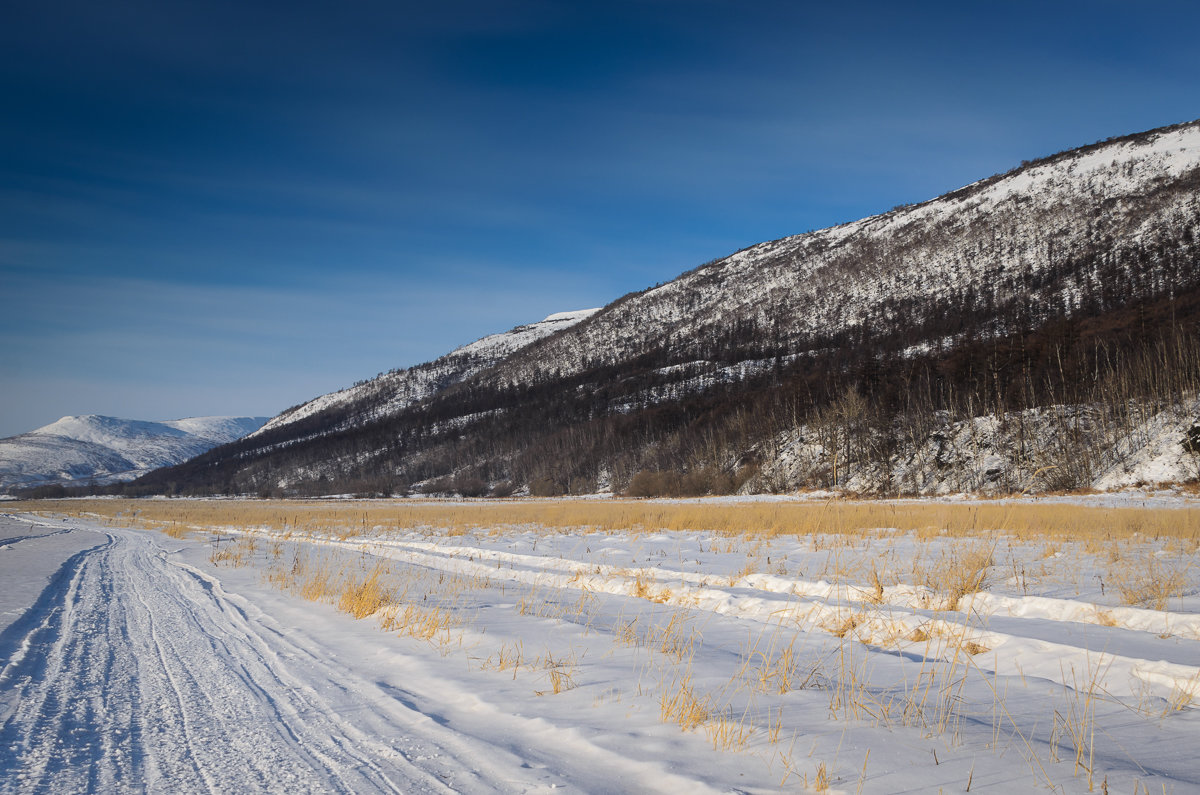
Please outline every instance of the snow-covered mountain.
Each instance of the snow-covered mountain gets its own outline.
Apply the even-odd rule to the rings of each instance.
[[[824,347],[831,338],[902,326],[911,331],[914,347],[952,346],[956,335],[940,333],[944,316],[983,311],[989,334],[1005,333],[1004,305],[1016,301],[1049,315],[1074,311],[1090,293],[1111,304],[1125,298],[1122,284],[1101,284],[1104,262],[1091,262],[1098,250],[1112,259],[1141,247],[1159,246],[1197,224],[1200,207],[1200,123],[1194,122],[1069,151],[975,183],[935,199],[835,227],[759,244],[695,269],[666,284],[609,305],[588,324],[513,357],[487,375],[490,382],[538,382],[551,373],[567,375],[593,368],[598,361],[629,361],[650,347],[670,349],[662,374],[668,382],[723,361],[713,356],[714,342],[741,328],[737,336],[753,337],[761,348],[797,355]],[[1189,266],[1195,276],[1196,263],[1168,262],[1157,280],[1181,277],[1176,271]],[[1113,270],[1130,280],[1148,263],[1126,262]]]
[[[264,434],[327,412],[339,412],[338,428],[344,428],[389,415],[429,397],[494,365],[516,352],[543,338],[572,327],[601,310],[594,308],[553,314],[538,322],[518,326],[509,331],[490,335],[463,346],[435,360],[405,369],[394,370],[340,391],[324,395],[287,410],[269,421],[253,435]]]
[[[958,481],[918,473],[920,466],[950,467],[946,438],[970,438],[972,456],[982,456],[980,417],[1013,417],[993,438],[1013,441],[1012,471],[993,475],[988,464],[972,482],[1002,488],[1068,488],[1100,482],[1114,467],[1132,478],[1135,442],[1122,436],[1149,433],[1146,417],[1193,404],[1200,374],[1200,121],[1108,140],[1033,161],[938,197],[843,225],[755,245],[596,310],[559,316],[466,346],[434,362],[382,376],[286,412],[249,439],[146,481],[154,489],[168,476],[202,489],[314,493],[355,484],[380,488],[451,480],[572,492],[623,486],[637,471],[720,472],[726,485],[753,468],[771,478],[745,487],[843,486],[890,491]],[[1200,419],[1181,415],[1170,422],[1190,430]],[[1179,458],[1165,436],[1163,456]]]
[[[23,487],[52,484],[73,485],[131,480],[154,469],[179,463],[222,444],[234,441],[261,427],[266,417],[203,417],[161,422],[130,420],[98,415],[66,416],[33,431],[0,440],[0,488]]]

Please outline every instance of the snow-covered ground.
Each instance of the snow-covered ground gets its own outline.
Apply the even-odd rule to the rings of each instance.
[[[441,530],[360,525],[353,529],[124,527],[121,520],[7,516],[0,529],[0,791],[412,791],[749,792],[819,790],[849,792],[1200,791],[1200,710],[1200,556],[1195,538],[1023,540],[993,531],[971,538],[881,530],[850,536],[732,536],[699,531],[610,533],[522,528]]]

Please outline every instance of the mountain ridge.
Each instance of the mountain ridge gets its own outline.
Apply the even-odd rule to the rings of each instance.
[[[100,484],[133,479],[160,467],[173,465],[225,443],[232,442],[262,425],[267,417],[196,417],[164,421],[130,420],[102,415],[67,415],[41,428],[0,440],[0,488],[28,488],[47,485],[79,485],[91,482]]]
[[[356,405],[331,406],[294,422],[279,424],[169,475],[199,490],[322,491],[339,483],[390,488],[455,480],[573,492],[627,486],[638,471],[718,472],[748,488],[844,485],[860,475],[858,488],[883,491],[925,488],[926,478],[894,483],[904,456],[926,443],[920,436],[989,411],[998,416],[1051,417],[1053,412],[1019,415],[1049,404],[1103,405],[1110,428],[1134,428],[1116,399],[1183,403],[1196,385],[1195,324],[1200,321],[1200,122],[1193,121],[1104,141],[1041,158],[926,201],[829,228],[763,242],[699,266],[664,284],[624,296],[578,321],[472,367],[409,400],[393,400],[396,385],[374,378]],[[1074,473],[1052,480],[1032,465],[1044,455],[1014,458],[1013,470],[988,488],[1043,488],[1090,484],[1098,475],[1073,465],[1050,468]],[[804,471],[776,466],[790,439],[809,437],[818,462]],[[779,481],[741,480],[746,467],[778,475]],[[146,489],[162,488],[162,477],[146,479]]]
[[[540,321],[519,325],[508,331],[489,335],[461,346],[436,359],[407,368],[393,370],[339,391],[320,396],[283,412],[249,435],[260,435],[308,418],[341,405],[360,403],[367,404],[355,418],[362,421],[366,415],[396,411],[430,396],[491,366],[500,359],[546,336],[573,326],[599,311],[595,308],[554,313]]]

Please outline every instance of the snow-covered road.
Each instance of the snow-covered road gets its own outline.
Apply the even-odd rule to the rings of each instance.
[[[414,745],[409,719],[367,682],[357,682],[313,652],[255,617],[211,579],[187,565],[175,565],[147,534],[115,529],[104,534],[77,530],[95,544],[69,556],[38,598],[30,621],[15,623],[3,637],[3,729],[0,735],[0,783],[4,791],[84,792],[135,789],[226,792],[250,789],[345,791],[447,791],[448,773],[431,765],[420,766],[378,738],[402,736],[409,751]],[[44,534],[11,532],[12,522],[6,523],[7,546],[53,541]],[[422,737],[425,758],[437,757],[436,742]],[[379,724],[369,734],[358,725],[365,714]],[[366,709],[385,700],[393,709]]]
[[[281,791],[405,792],[526,791],[552,787],[557,776],[507,750],[453,730],[417,707],[420,697],[372,676],[359,674],[342,649],[327,647],[301,628],[283,627],[242,597],[225,592],[218,581],[169,554],[170,538],[135,530],[37,526],[0,517],[0,565],[8,575],[0,579],[5,628],[0,633],[0,792],[108,792],[134,790],[182,792]],[[38,592],[28,590],[38,580],[44,587]],[[517,742],[505,727],[506,743]]]

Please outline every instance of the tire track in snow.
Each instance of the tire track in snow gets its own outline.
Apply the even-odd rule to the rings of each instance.
[[[33,534],[0,538],[0,550],[11,548],[11,546],[24,541],[33,540],[40,540],[67,533],[69,530],[56,530],[58,531],[41,534]]]
[[[234,676],[260,701],[283,740],[294,747],[298,755],[311,757],[311,766],[333,772],[348,762],[374,779],[380,789],[402,790],[372,757],[358,750],[365,746],[381,756],[395,755],[394,751],[359,730],[351,723],[337,717],[336,710],[309,685],[288,674],[279,654],[271,650],[248,620],[244,611],[235,607],[217,584],[190,567],[171,566],[171,575],[182,580],[181,590],[189,586],[206,594],[221,613],[220,635],[214,632],[215,627],[199,626],[194,630],[206,638],[219,656],[240,661]],[[323,670],[323,685],[344,694],[348,690],[337,680],[348,677],[348,673],[329,666]],[[442,789],[437,777],[427,776],[425,783],[429,788]],[[284,641],[284,635],[278,634],[275,642]],[[280,693],[289,695],[289,699],[279,698]],[[206,700],[213,701],[211,694],[205,694]]]
[[[635,760],[599,746],[574,727],[551,724],[539,718],[510,714],[473,690],[464,690],[417,664],[404,668],[403,682],[412,686],[400,687],[384,682],[363,682],[328,662],[325,655],[312,653],[302,635],[277,628],[250,603],[237,595],[225,594],[219,580],[186,564],[175,564],[218,593],[225,608],[238,614],[233,623],[254,622],[272,636],[259,638],[266,657],[285,655],[331,672],[327,679],[349,697],[356,690],[368,689],[378,693],[372,700],[370,726],[348,726],[347,737],[363,748],[390,750],[376,738],[396,733],[396,726],[411,727],[413,734],[436,738],[436,745],[421,752],[440,757],[455,792],[523,792],[562,788],[579,791],[568,784],[577,776],[592,782],[634,781],[639,791],[664,793],[691,792],[703,795],[714,791],[699,780],[669,770],[656,762]],[[484,771],[476,771],[482,747],[488,758]],[[279,682],[283,686],[307,687],[288,678]],[[571,748],[561,759],[558,752]]]
[[[252,623],[215,588],[194,573],[171,565],[143,535],[113,530],[104,543],[73,556],[39,599],[43,620],[10,643],[14,648],[0,678],[7,705],[0,728],[0,792],[103,792],[122,791],[227,792],[247,790],[287,792],[438,792],[494,790],[474,774],[460,774],[462,767],[435,742],[412,731],[419,720],[396,720],[393,708],[370,726],[383,736],[404,737],[415,754],[437,761],[429,771],[339,716],[339,708],[361,717],[372,710],[379,688],[346,686],[347,672],[307,655],[306,682],[291,676]],[[317,690],[334,692],[340,700],[336,709]]]
[[[105,616],[96,607],[107,595],[102,589],[97,600],[86,601],[80,597],[88,585],[96,560],[110,549],[114,541],[110,535],[105,543],[73,556],[54,579],[44,595],[50,597],[42,623],[27,635],[7,665],[1,681],[6,688],[19,681],[18,695],[6,716],[0,735],[0,776],[5,790],[61,791],[108,788],[130,778],[135,772],[135,755],[110,754],[106,764],[101,764],[106,745],[118,734],[105,730],[95,737],[90,734],[93,726],[115,729],[106,719],[122,708],[107,684],[124,674],[115,655],[94,642],[104,633]],[[78,684],[69,691],[55,685],[65,679]],[[57,588],[69,571],[65,587]]]

